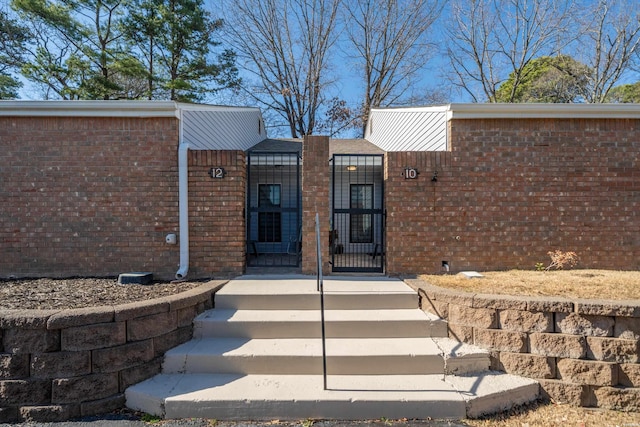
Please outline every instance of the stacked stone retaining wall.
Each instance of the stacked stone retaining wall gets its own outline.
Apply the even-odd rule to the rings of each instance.
[[[436,287],[419,280],[406,280],[418,291],[421,298],[421,308],[448,321],[449,337],[490,350],[493,369],[539,380],[544,396],[555,401],[580,406],[640,412],[640,301],[614,301],[570,300],[559,298],[520,297],[470,293]]]
[[[213,294],[226,282],[222,281],[211,281],[194,289],[172,296],[121,305],[65,310],[0,310],[0,422],[57,421],[103,413],[125,406],[124,390],[131,385],[144,380],[160,372],[163,354],[168,350],[191,339],[193,319],[196,315],[213,306]]]

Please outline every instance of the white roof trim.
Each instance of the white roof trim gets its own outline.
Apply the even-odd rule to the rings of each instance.
[[[66,117],[174,117],[179,118],[178,110],[179,106],[176,102],[168,101],[120,101],[116,100],[86,101],[26,101],[0,101],[0,116],[43,116]]]
[[[260,112],[259,107],[242,107],[179,103],[171,101],[151,101],[147,100],[139,101],[107,100],[77,101],[66,101],[54,100],[42,101],[20,100],[8,101],[0,100],[0,116],[44,116],[67,117],[170,117],[181,118],[179,111],[207,111]]]
[[[459,105],[457,104],[451,104],[447,105],[432,106],[414,107],[394,107],[376,108],[372,108],[371,111],[380,112],[403,112],[410,113],[419,112],[417,113],[426,112],[442,112],[449,111],[452,105]]]
[[[256,107],[240,107],[179,103],[172,101],[151,101],[147,100],[137,101],[111,100],[69,101],[53,100],[43,101],[19,100],[7,101],[1,100],[0,105],[0,116],[42,116],[65,117],[170,117],[181,118],[179,111],[233,111],[238,112],[247,111],[261,111]]]
[[[535,118],[612,118],[627,118],[640,119],[640,104],[555,104],[533,103],[463,103],[439,106],[404,108],[371,109],[375,111],[424,112],[446,112],[447,120],[458,119]]]
[[[259,107],[228,106],[222,105],[196,104],[181,103],[177,103],[178,109],[186,111],[221,111],[244,112],[261,112]]]
[[[631,118],[640,119],[640,104],[532,104],[521,103],[517,104],[453,104],[449,106],[448,115],[449,119],[508,118],[575,118],[579,119],[592,118],[617,118]]]

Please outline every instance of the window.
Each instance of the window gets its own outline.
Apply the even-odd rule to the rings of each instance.
[[[258,222],[258,242],[282,242],[281,213],[279,209],[281,206],[281,184],[259,184],[258,189],[258,204],[259,208],[263,208],[267,211],[259,211]]]
[[[372,213],[352,213],[350,216],[350,243],[373,243]],[[352,184],[350,194],[350,209],[373,209],[373,184]]]

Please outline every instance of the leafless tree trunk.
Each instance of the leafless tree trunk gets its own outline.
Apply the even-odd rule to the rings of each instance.
[[[434,52],[427,40],[428,32],[440,15],[444,2],[440,0],[343,0],[344,8],[346,12],[346,32],[352,48],[357,55],[356,60],[361,67],[365,84],[362,110],[363,130],[366,126],[366,122],[370,109],[383,106],[397,105],[404,99],[411,88],[416,84],[418,75]]]
[[[600,0],[588,15],[591,19],[586,25],[583,38],[580,40],[579,59],[589,67],[591,72],[590,78],[589,91],[585,96],[587,102],[596,103],[606,102],[608,93],[620,80],[625,72],[630,70],[632,63],[640,52],[640,14],[637,1],[624,1]]]
[[[447,53],[452,69],[450,82],[471,96],[474,102],[495,102],[497,88],[513,72],[514,80],[512,91],[512,100],[524,76],[523,72],[531,60],[544,55],[553,56],[575,40],[579,32],[570,25],[572,16],[576,12],[573,0],[456,0],[452,2],[451,20],[447,28],[449,42]]]
[[[319,110],[324,102],[323,93],[330,83],[327,72],[329,51],[336,40],[336,22],[339,0],[236,0],[229,3],[226,29],[229,33],[228,41],[238,53],[239,58],[246,60],[248,70],[254,73],[257,81],[253,87],[247,88],[252,97],[266,107],[278,112],[288,125],[292,138],[313,134]]]

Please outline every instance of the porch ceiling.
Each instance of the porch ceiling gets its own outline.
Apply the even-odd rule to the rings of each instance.
[[[330,139],[329,147],[330,155],[339,154],[384,154],[385,151],[365,139]],[[285,153],[294,152],[301,153],[302,149],[302,139],[267,139],[257,144],[248,150],[248,152],[263,152],[267,153],[272,152]]]
[[[385,151],[365,139],[330,139],[330,155],[339,154],[384,154]]]
[[[255,152],[278,153],[292,153],[294,152],[301,153],[302,149],[302,139],[273,139],[269,138],[262,141],[250,148],[247,152]]]

